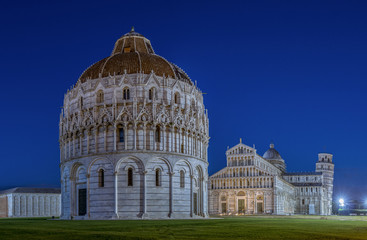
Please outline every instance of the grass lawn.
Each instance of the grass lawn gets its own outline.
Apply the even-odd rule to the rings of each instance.
[[[367,217],[330,217],[323,219],[316,217],[290,216],[292,217],[258,216],[242,217],[226,217],[222,219],[196,220],[141,220],[81,221],[46,220],[45,218],[21,219],[0,219],[0,240],[13,239],[61,239],[65,240],[78,239],[196,239],[285,239],[290,240],[297,239],[367,239]]]

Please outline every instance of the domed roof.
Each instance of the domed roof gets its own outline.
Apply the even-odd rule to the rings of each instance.
[[[150,74],[153,70],[156,75],[161,76],[169,77],[183,81],[192,85],[192,82],[186,73],[180,68],[174,64],[169,62],[161,56],[156,55],[151,45],[149,40],[142,35],[134,31],[133,27],[130,32],[124,35],[116,41],[112,54],[108,57],[101,60],[91,66],[83,72],[79,79],[83,83],[89,79],[93,79],[101,77],[106,77],[112,75],[121,75],[125,73],[129,74],[138,73]]]
[[[282,158],[279,153],[274,147],[274,144],[270,144],[270,148],[264,153],[263,158],[265,159],[278,160],[282,160]]]

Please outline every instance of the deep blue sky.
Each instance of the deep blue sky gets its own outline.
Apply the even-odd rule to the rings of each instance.
[[[285,160],[289,171],[314,171],[318,152],[329,152],[334,154],[335,170],[335,192],[338,197],[367,199],[367,138],[367,82],[367,1],[343,1],[192,1],[146,1],[87,1],[83,2],[25,1],[3,2],[0,11],[0,32],[1,112],[0,159],[1,163],[0,188],[15,186],[59,186],[58,120],[64,94],[88,66],[110,54],[116,40],[134,25],[135,30],[150,39],[156,52],[183,68],[205,93],[205,104],[209,111],[210,124],[209,173],[213,173],[226,166],[225,151],[227,147],[237,144],[241,136],[247,145],[255,144],[259,154],[263,154],[272,140]]]

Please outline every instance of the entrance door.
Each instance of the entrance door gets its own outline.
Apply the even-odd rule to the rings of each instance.
[[[258,202],[257,205],[257,214],[262,214],[263,212],[263,203],[262,202]]]
[[[221,204],[222,208],[222,213],[224,213],[224,215],[227,211],[226,207],[226,203],[224,202]]]
[[[86,189],[79,189],[78,194],[78,212],[79,216],[82,216],[86,214]]]
[[[238,213],[244,213],[245,208],[244,199],[238,199]]]
[[[194,193],[193,196],[193,200],[194,214],[197,215],[197,193]]]
[[[309,204],[309,209],[308,214],[313,215],[315,214],[315,208],[314,204]]]

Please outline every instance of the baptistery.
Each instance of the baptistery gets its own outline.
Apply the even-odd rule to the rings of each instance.
[[[207,152],[209,140],[209,124],[208,115],[203,103],[203,94],[183,70],[155,53],[149,40],[133,29],[116,41],[111,55],[95,63],[83,72],[75,85],[70,88],[65,95],[59,125],[60,161],[62,200],[61,219],[98,219],[181,218],[202,218],[208,216],[208,189],[207,185],[208,175],[208,167]]]

